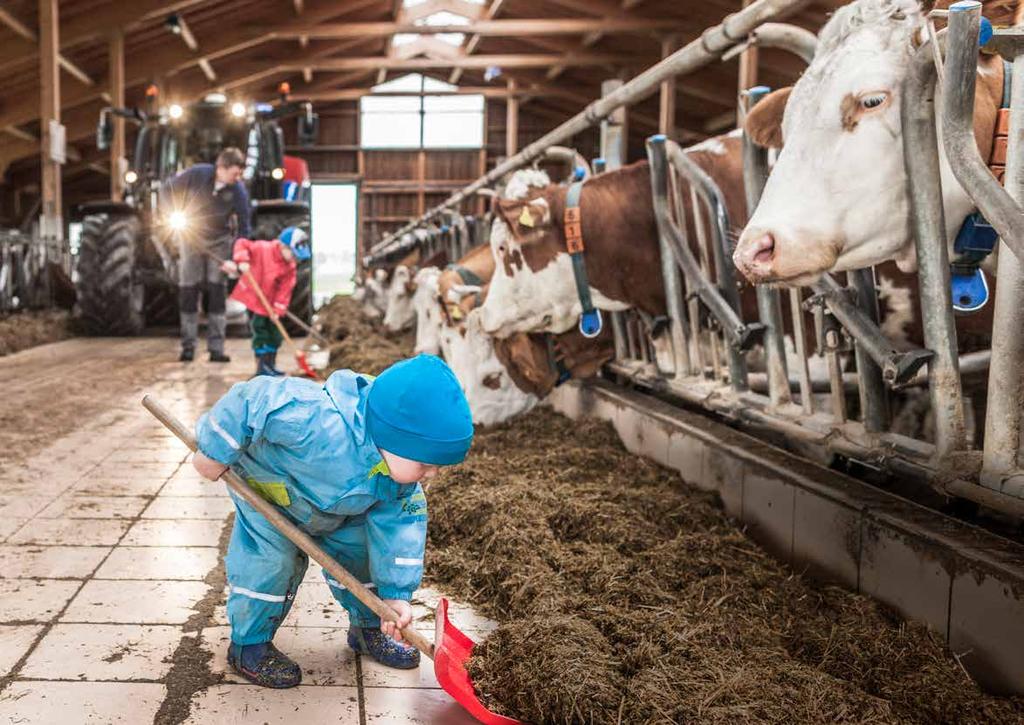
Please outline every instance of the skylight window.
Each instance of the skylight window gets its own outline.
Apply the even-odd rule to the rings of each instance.
[[[410,73],[375,86],[371,90],[375,93],[417,93],[426,92],[435,93],[452,92],[457,90],[457,86],[449,84],[437,79],[417,73]]]
[[[361,98],[361,143],[364,148],[480,148],[483,143],[484,117],[484,97],[478,94],[464,95],[454,94],[458,87],[419,73],[410,73],[373,87],[373,94]]]

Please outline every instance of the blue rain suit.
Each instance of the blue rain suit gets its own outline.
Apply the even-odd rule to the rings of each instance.
[[[373,378],[339,370],[322,387],[309,380],[261,377],[235,385],[216,405],[199,419],[195,430],[200,451],[209,457],[230,466],[313,538],[341,565],[385,599],[409,600],[421,581],[426,538],[427,512],[425,495],[419,484],[400,485],[391,479],[385,462],[366,431],[366,405]],[[250,505],[235,496],[236,517],[225,563],[230,590],[227,607],[234,643],[241,645],[269,642],[287,615],[309,559]],[[348,612],[353,626],[379,627],[379,617],[324,572],[335,598]]]

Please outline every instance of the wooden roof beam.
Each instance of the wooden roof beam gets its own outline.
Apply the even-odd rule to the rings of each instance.
[[[603,34],[656,32],[678,30],[679,23],[671,20],[647,18],[623,17],[610,19],[592,18],[550,19],[543,18],[503,19],[499,20],[483,19],[464,25],[445,25],[429,26],[397,21],[310,24],[275,30],[272,26],[257,26],[257,30],[285,38],[295,38],[306,36],[310,38],[331,39],[378,36],[387,37],[397,33],[427,35],[442,33],[461,33],[478,36],[575,35],[599,32]]]
[[[375,69],[382,68],[390,70],[413,70],[456,67],[478,69],[485,69],[492,65],[504,68],[544,68],[560,62],[572,66],[618,66],[628,64],[651,65],[651,59],[632,55],[591,53],[580,53],[570,57],[548,54],[508,54],[459,57],[450,59],[414,58],[405,59],[376,56],[327,59],[303,63],[284,59],[280,64],[281,69],[300,73],[305,66],[318,70],[342,71],[369,68]]]
[[[482,15],[482,20],[487,21],[492,21],[501,10],[505,0],[492,0]],[[468,39],[463,49],[465,55],[471,55],[476,51],[482,36],[474,32]],[[452,70],[448,80],[449,84],[457,84],[462,76],[463,68],[457,68]]]
[[[0,24],[5,25],[19,36],[32,43],[38,45],[38,34],[7,9],[0,7]],[[87,86],[95,86],[95,81],[81,67],[71,61],[63,54],[58,54],[58,63],[68,74]]]

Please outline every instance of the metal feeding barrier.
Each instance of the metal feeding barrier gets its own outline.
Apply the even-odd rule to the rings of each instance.
[[[910,224],[916,245],[924,348],[906,349],[887,338],[880,326],[878,283],[873,268],[823,276],[812,288],[738,290],[731,258],[730,221],[721,190],[678,144],[660,135],[647,140],[653,203],[662,253],[660,271],[666,294],[666,316],[653,319],[633,309],[609,314],[617,354],[605,372],[626,382],[710,411],[739,425],[776,434],[774,438],[823,463],[845,460],[848,465],[932,487],[943,495],[966,499],[1016,517],[1024,517],[1024,472],[1019,468],[1021,405],[1024,394],[1024,227],[1024,141],[1022,114],[1011,115],[1005,191],[976,152],[972,122],[981,3],[971,1],[950,6],[949,27],[915,50],[902,89],[901,120],[911,208]],[[703,36],[631,81],[606,83],[602,98],[450,198],[372,247],[369,262],[385,259],[416,243],[415,231],[442,219],[472,194],[483,193],[510,172],[543,156],[546,148],[600,122],[603,160],[594,172],[613,171],[622,164],[622,108],[649,95],[665,79],[735,55],[752,42],[788,50],[810,63],[816,40],[806,30],[764,21],[798,3],[759,1],[704,32]],[[943,210],[935,100],[937,79],[935,42],[946,41],[942,142],[956,176],[1003,239],[995,301],[994,350],[959,355],[950,284],[950,263]],[[961,456],[970,450],[961,375],[986,371],[989,376],[982,473],[975,479]],[[933,424],[930,436],[891,432],[894,412],[908,389],[926,388]],[[756,207],[770,169],[767,152],[744,137],[743,175],[748,210]],[[1012,61],[1019,78],[1024,78],[1023,36],[1016,30],[998,30],[990,43]],[[1012,108],[1024,108],[1024,82],[1013,85]],[[747,110],[768,91],[757,87],[742,95]],[[489,229],[490,219],[481,220],[479,242]],[[756,295],[756,315],[750,315],[751,300],[740,295]],[[449,241],[451,252],[465,248]]]

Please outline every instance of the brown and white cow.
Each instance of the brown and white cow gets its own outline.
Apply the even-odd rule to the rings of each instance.
[[[759,144],[782,147],[760,202],[743,232],[733,256],[737,266],[751,282],[799,285],[815,280],[822,272],[856,269],[894,259],[905,272],[917,269],[910,224],[909,198],[900,120],[900,88],[909,68],[911,57],[922,41],[925,16],[916,0],[858,0],[839,9],[819,34],[818,54],[794,87],[778,90],[756,105],[747,119],[747,130]],[[974,123],[976,139],[983,158],[990,154],[1003,88],[1003,66],[998,57],[979,56]],[[954,177],[940,147],[940,159],[947,237],[950,244],[966,216],[974,211],[974,205]]]
[[[566,187],[551,185],[529,200],[495,200],[496,223],[492,229],[491,246],[498,264],[482,312],[483,328],[501,339],[517,332],[565,332],[576,326],[581,310],[563,229]],[[666,308],[664,288],[660,272],[659,238],[652,203],[649,164],[640,162],[593,177],[583,187],[580,200],[586,266],[594,304],[602,310],[621,310],[634,307],[652,316],[664,315]],[[687,155],[710,175],[720,188],[732,220],[742,224],[747,215],[742,183],[742,138],[734,133],[718,137],[686,150]],[[691,240],[697,237],[689,213],[686,222]],[[684,182],[682,192],[688,193]]]

